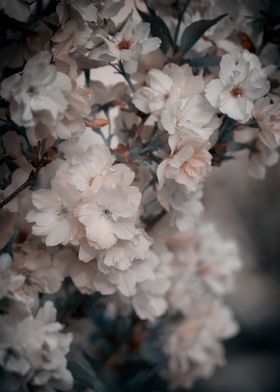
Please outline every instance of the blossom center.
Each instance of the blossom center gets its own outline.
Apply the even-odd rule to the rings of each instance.
[[[102,216],[108,219],[112,217],[112,213],[109,209],[105,208],[103,208],[101,214]]]
[[[233,87],[231,91],[231,95],[235,98],[238,98],[243,96],[244,95],[244,91],[243,88],[238,85],[237,85]]]
[[[163,100],[166,101],[167,101],[170,95],[169,92],[167,92],[163,94]]]
[[[130,49],[132,45],[132,41],[128,39],[123,38],[118,44],[117,46],[119,50],[126,50]]]
[[[57,212],[57,216],[61,216],[66,217],[68,215],[69,211],[63,204],[58,210]]]
[[[35,88],[37,87],[31,86],[30,86],[27,91],[30,95],[34,95],[38,93],[37,89]]]

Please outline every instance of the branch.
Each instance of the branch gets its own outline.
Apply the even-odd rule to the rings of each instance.
[[[46,139],[42,139],[44,140],[38,142],[37,145],[33,146],[26,151],[22,151],[22,153],[26,159],[34,168],[29,175],[28,179],[21,185],[11,194],[0,203],[0,209],[2,208],[18,195],[20,193],[24,190],[32,185],[34,181],[37,177],[41,169],[50,163],[58,156],[62,156],[61,151],[60,153],[54,145],[46,149]]]
[[[39,173],[39,169],[36,173],[36,171],[32,171],[29,176],[27,180],[21,185],[12,193],[0,203],[0,209],[1,209],[6,205],[20,193],[27,188],[32,185],[33,182]]]

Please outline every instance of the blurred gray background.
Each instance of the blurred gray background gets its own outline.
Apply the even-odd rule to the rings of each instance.
[[[247,173],[246,157],[241,156],[236,160],[228,161],[220,167],[215,169],[215,173],[207,182],[205,195],[206,217],[216,222],[217,226],[224,236],[235,238],[239,245],[243,263],[243,268],[236,278],[236,288],[229,300],[233,307],[237,318],[240,324],[240,332],[237,337],[226,343],[227,365],[223,368],[218,369],[211,380],[198,382],[191,391],[195,392],[273,392],[280,391],[280,185],[280,163],[273,167],[268,169],[265,180],[260,181],[250,178]]]

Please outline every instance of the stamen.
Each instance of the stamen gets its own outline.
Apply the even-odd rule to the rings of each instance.
[[[132,45],[132,41],[130,40],[126,40],[128,39],[123,38],[118,44],[117,46],[119,50],[126,50],[130,49]]]
[[[231,91],[231,95],[236,98],[242,97],[244,95],[244,91],[243,88],[237,85],[238,86],[234,86]]]

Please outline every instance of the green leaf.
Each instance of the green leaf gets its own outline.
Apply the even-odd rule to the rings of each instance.
[[[179,17],[182,18],[191,0],[178,0],[177,5],[175,2],[175,6],[176,5]]]
[[[168,28],[163,20],[158,16],[155,13],[150,7],[149,10],[149,14],[146,13],[142,11],[137,8],[137,10],[143,21],[150,24],[151,28],[151,33],[153,37],[157,37],[161,39],[161,44],[160,48],[162,52],[166,54],[171,44],[172,47],[173,45],[173,40],[170,33]]]
[[[106,388],[97,376],[94,370],[90,364],[86,359],[86,358],[81,355],[74,355],[68,362],[68,367],[72,374],[75,382],[76,387],[85,387],[92,388],[96,392],[106,392]]]
[[[223,14],[216,18],[211,20],[205,20],[203,19],[195,22],[188,26],[187,26],[182,35],[180,46],[180,50],[183,55],[185,55],[193,46],[204,34],[207,30],[217,23],[227,15],[228,14]]]
[[[4,246],[4,247],[0,249],[0,255],[3,254],[9,254],[12,258],[12,253],[13,246],[19,234],[19,229],[16,229],[14,233],[13,233],[8,241]]]
[[[204,57],[200,57],[186,60],[186,63],[194,67],[204,67],[219,66],[221,59],[221,57],[219,56],[208,56]]]

